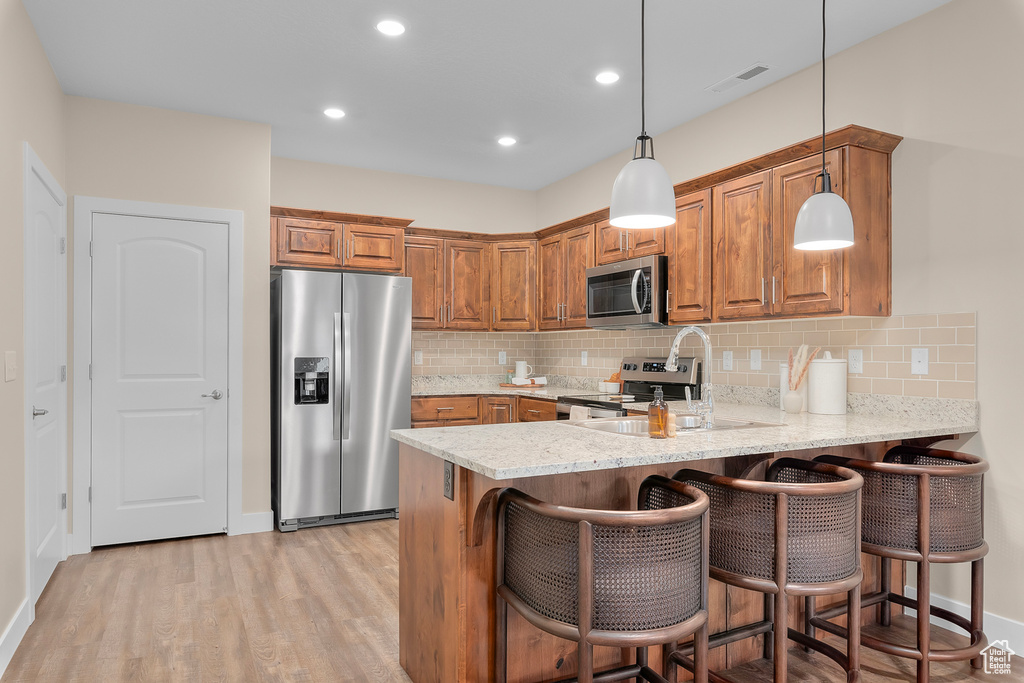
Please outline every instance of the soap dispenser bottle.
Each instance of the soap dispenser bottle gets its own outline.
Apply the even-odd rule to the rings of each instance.
[[[662,439],[668,437],[668,431],[667,424],[669,420],[669,413],[667,403],[664,401],[662,388],[659,384],[653,387],[654,391],[654,400],[650,405],[648,411],[648,430],[650,438],[657,438]]]

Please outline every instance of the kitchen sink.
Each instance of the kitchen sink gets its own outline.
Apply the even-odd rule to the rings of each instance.
[[[571,422],[572,425],[604,432],[633,436],[648,437],[648,416],[630,416],[626,417],[602,418]],[[695,428],[685,429],[677,426],[677,436],[710,431],[783,426],[781,423],[761,422],[734,418],[716,417],[712,427],[708,430],[704,428]]]

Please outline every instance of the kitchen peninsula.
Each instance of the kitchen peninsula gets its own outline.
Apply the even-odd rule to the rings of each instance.
[[[717,416],[781,424],[756,428],[684,432],[674,439],[660,440],[605,433],[563,421],[393,431],[391,436],[400,442],[400,663],[415,683],[492,681],[494,595],[494,494],[503,487],[514,487],[548,502],[599,509],[627,509],[634,506],[637,488],[642,478],[655,473],[670,476],[684,466],[737,476],[771,458],[785,454],[808,458],[825,452],[877,459],[890,446],[902,442],[927,443],[977,431],[977,404],[973,401],[941,401],[884,406],[868,413],[833,416],[803,414],[789,415],[765,406],[717,404]],[[545,681],[575,673],[575,644],[539,632],[510,610],[508,620],[508,681]],[[763,598],[713,582],[709,599],[712,632],[760,618]],[[760,642],[750,639],[712,652],[711,668],[724,669],[762,656]],[[627,650],[595,648],[595,665],[599,670],[623,661]],[[865,559],[865,582],[874,581],[877,570]],[[902,574],[893,583],[901,586]]]

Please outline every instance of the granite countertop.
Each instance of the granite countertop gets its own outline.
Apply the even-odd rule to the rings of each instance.
[[[945,413],[934,405],[913,403],[895,404],[883,414],[816,415],[805,413],[789,415],[774,407],[716,403],[716,415],[775,423],[779,426],[744,429],[680,431],[677,438],[661,440],[601,432],[562,421],[395,430],[390,433],[394,439],[499,481],[516,478],[765,453],[975,432],[978,428],[977,403],[968,400]],[[686,403],[670,404],[674,412],[684,412]]]
[[[508,395],[529,396],[553,400],[561,396],[593,395],[599,392],[592,390],[577,389],[547,385],[540,389],[529,389],[507,388],[494,384],[484,384],[474,385],[460,384],[456,386],[436,387],[424,387],[416,388],[412,394],[413,398],[421,397],[463,395]]]

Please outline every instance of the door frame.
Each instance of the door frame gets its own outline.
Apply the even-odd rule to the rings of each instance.
[[[33,558],[35,550],[32,546],[32,524],[35,505],[33,478],[34,469],[30,433],[32,429],[31,396],[34,379],[33,363],[34,350],[30,337],[32,327],[28,318],[32,314],[29,266],[31,262],[30,246],[31,216],[28,210],[29,198],[29,177],[36,175],[61,208],[59,223],[66,250],[67,240],[67,195],[28,142],[23,142],[23,328],[23,343],[22,366],[23,370],[25,486],[26,599],[28,604],[30,622],[34,620],[35,603],[32,599]],[[67,491],[67,432],[68,402],[67,383],[60,393],[62,414],[58,422],[60,451],[57,456],[60,466],[57,476],[62,480],[62,489]],[[62,277],[57,289],[64,320],[64,338],[57,340],[60,353],[67,366],[67,315],[68,311],[67,290],[67,260],[65,256],[61,269]],[[60,537],[62,559],[66,559],[68,552],[68,513],[65,508],[62,515]]]
[[[229,535],[244,533],[242,506],[242,429],[243,403],[242,363],[244,333],[243,312],[244,215],[243,211],[81,196],[74,196],[74,293],[73,438],[72,465],[73,469],[72,550],[74,554],[89,553],[92,548],[90,499],[92,446],[92,395],[89,371],[92,355],[91,333],[92,313],[92,262],[90,248],[93,214],[113,214],[220,224],[228,226],[228,371],[227,522]]]

